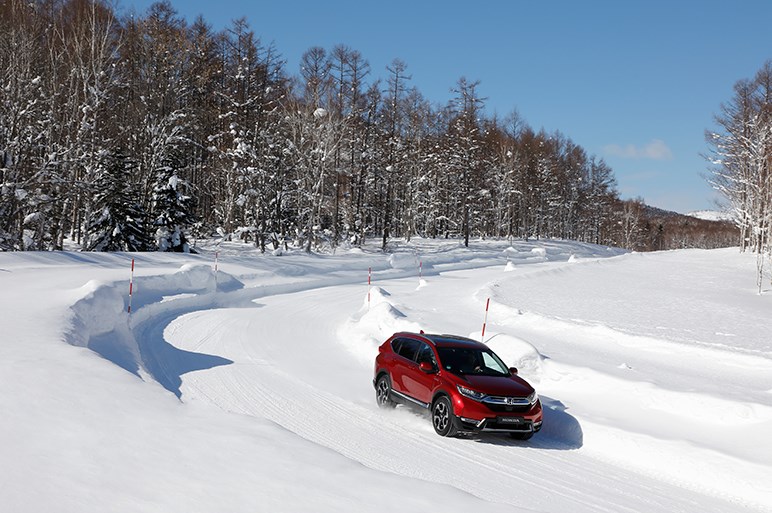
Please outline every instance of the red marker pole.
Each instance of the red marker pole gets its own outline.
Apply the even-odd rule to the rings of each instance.
[[[422,280],[422,261],[419,261],[419,281]]]
[[[368,310],[370,306],[371,294],[371,272],[372,270],[370,266],[368,269]]]
[[[129,315],[131,313],[131,309],[133,290],[133,280],[135,261],[132,257],[131,264],[130,284],[129,291],[128,311]]]
[[[484,342],[484,337],[487,321],[488,312],[490,300],[490,298],[488,298],[486,302],[485,314],[484,321],[482,328],[481,342],[485,343]]]

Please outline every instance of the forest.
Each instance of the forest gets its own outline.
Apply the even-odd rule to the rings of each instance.
[[[188,23],[167,0],[153,4],[144,14],[125,15],[103,0],[3,0],[0,4],[0,202],[0,250],[59,250],[70,246],[92,251],[188,251],[195,239],[214,235],[250,242],[262,251],[293,247],[325,252],[374,240],[385,250],[391,237],[454,237],[468,244],[470,237],[561,238],[642,250],[737,245],[738,231],[731,223],[712,223],[682,216],[653,214],[641,200],[620,200],[611,167],[559,132],[532,129],[514,110],[505,117],[488,116],[476,82],[460,75],[448,105],[436,105],[413,86],[407,64],[396,58],[384,71],[371,69],[364,55],[344,45],[306,50],[297,75],[289,71],[278,48],[263,43],[243,17],[217,32],[201,17]]]

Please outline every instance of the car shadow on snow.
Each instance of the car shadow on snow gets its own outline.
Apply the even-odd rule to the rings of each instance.
[[[573,450],[581,448],[583,444],[583,433],[579,421],[567,412],[567,408],[562,402],[545,396],[541,396],[544,415],[543,428],[528,441],[515,440],[506,434],[489,432],[479,433],[465,433],[457,435],[458,438],[467,440],[476,443],[505,446],[520,446],[551,450]],[[408,405],[399,405],[398,407],[410,412],[428,423],[427,431],[432,432],[431,421],[431,415],[428,410]]]
[[[516,440],[506,435],[490,433],[482,433],[474,436],[476,442],[507,446],[526,446],[540,449],[557,450],[573,450],[581,448],[583,444],[583,433],[579,421],[567,412],[567,407],[560,401],[542,395],[541,399],[543,407],[543,428],[529,440],[525,441]]]

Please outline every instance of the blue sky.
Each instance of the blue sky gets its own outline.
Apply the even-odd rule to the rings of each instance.
[[[445,0],[441,2],[392,0],[388,2],[338,1],[172,0],[172,5],[190,22],[200,13],[216,29],[225,28],[231,20],[244,16],[263,43],[273,43],[286,61],[288,73],[296,75],[301,54],[314,45],[330,49],[340,43],[359,51],[370,63],[373,76],[386,78],[385,67],[396,57],[406,62],[413,83],[431,102],[443,104],[453,96],[450,90],[462,76],[479,83],[478,92],[486,99],[486,111],[505,115],[516,108],[533,129],[558,130],[591,153],[604,159],[613,168],[622,198],[642,197],[649,205],[680,212],[714,208],[715,195],[703,177],[706,172],[704,130],[713,127],[713,116],[732,95],[732,87],[739,79],[752,78],[766,60],[772,59],[772,0],[680,0],[661,1],[554,0],[549,2],[510,0],[467,2]],[[145,12],[152,0],[120,0],[123,11]]]

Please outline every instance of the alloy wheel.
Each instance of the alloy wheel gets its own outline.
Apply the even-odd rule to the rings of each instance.
[[[396,405],[393,401],[390,396],[391,391],[390,382],[388,376],[383,375],[379,378],[376,384],[376,401],[379,407],[384,408],[393,407]]]

